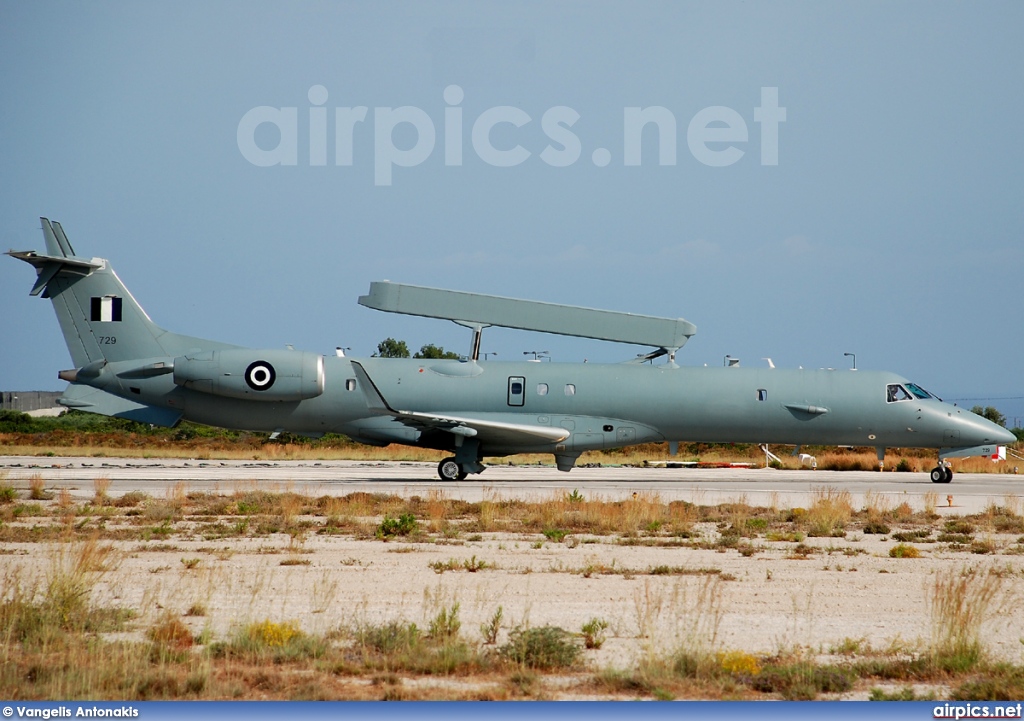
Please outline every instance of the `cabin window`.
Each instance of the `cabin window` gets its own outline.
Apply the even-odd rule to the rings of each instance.
[[[354,391],[356,388],[356,381],[354,378],[346,379],[345,385],[346,391]]]
[[[888,403],[903,401],[912,399],[910,393],[899,384],[887,384],[886,398]]]
[[[566,384],[564,388],[564,394],[567,396],[574,396],[576,393],[576,388],[575,384]]]
[[[524,401],[525,377],[509,377],[508,382],[507,403],[511,406],[524,406]]]
[[[767,398],[767,389],[757,389],[757,401],[765,401]]]
[[[539,383],[537,386],[537,394],[540,396],[544,396],[548,394],[549,388],[548,384],[544,383]]]

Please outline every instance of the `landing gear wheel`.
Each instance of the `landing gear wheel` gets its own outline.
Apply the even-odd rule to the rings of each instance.
[[[466,479],[467,473],[459,463],[458,464],[453,456],[442,460],[439,464],[437,470],[442,481],[460,481]]]
[[[953,472],[951,468],[947,466],[945,469],[945,483],[951,483],[953,476]]]
[[[939,466],[931,470],[930,478],[933,483],[950,483],[952,479],[953,473],[951,469],[943,466]]]

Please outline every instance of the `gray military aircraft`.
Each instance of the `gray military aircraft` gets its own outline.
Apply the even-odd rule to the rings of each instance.
[[[41,219],[47,252],[11,251],[7,254],[35,266],[38,278],[30,293],[51,299],[75,367],[57,374],[70,383],[59,402],[67,407],[169,427],[184,419],[225,428],[318,436],[331,431],[370,445],[405,444],[452,452],[437,466],[440,478],[453,481],[484,470],[482,458],[527,453],[553,453],[559,471],[570,471],[582,451],[669,440],[673,453],[679,441],[874,446],[881,464],[886,447],[938,448],[938,462],[930,480],[948,484],[953,476],[945,458],[996,454],[999,445],[1016,440],[1005,428],[938,398],[896,374],[886,372],[676,366],[675,353],[697,329],[683,319],[658,318],[375,281],[360,303],[373,309],[452,320],[473,330],[472,350],[467,360],[353,358],[283,349],[253,349],[171,333],[153,323],[104,259],[77,257],[59,223]],[[653,346],[653,352],[621,364],[478,361],[481,330],[492,325]]]

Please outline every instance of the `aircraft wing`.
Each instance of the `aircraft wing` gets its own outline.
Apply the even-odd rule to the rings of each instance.
[[[407,426],[421,430],[438,430],[469,438],[477,437],[483,443],[506,445],[535,445],[546,442],[554,443],[563,442],[571,433],[564,428],[531,424],[513,423],[471,415],[421,412],[406,410],[393,409],[383,397],[361,364],[353,360],[352,365],[367,401],[368,408],[382,415],[388,415]]]
[[[545,442],[556,443],[565,440],[570,434],[569,430],[559,427],[511,423],[469,416],[411,412],[407,411],[396,411],[392,414],[397,420],[410,427],[441,430],[465,437],[477,437],[483,442],[504,445],[534,445]]]

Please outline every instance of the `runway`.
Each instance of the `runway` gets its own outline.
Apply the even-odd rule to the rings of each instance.
[[[927,473],[749,469],[642,468],[624,467],[577,468],[566,474],[551,467],[494,465],[481,474],[459,482],[442,482],[437,477],[434,464],[418,462],[321,461],[237,461],[169,459],[4,456],[0,458],[0,475],[19,488],[26,488],[32,475],[41,475],[49,488],[68,488],[74,497],[91,498],[94,478],[108,478],[111,482],[109,493],[116,496],[136,489],[160,497],[176,483],[185,483],[191,491],[230,493],[240,486],[256,483],[278,490],[288,489],[313,495],[344,495],[355,492],[392,493],[404,496],[424,495],[431,489],[441,490],[449,497],[475,502],[487,497],[538,499],[576,490],[588,497],[613,501],[631,497],[633,493],[655,493],[665,502],[683,500],[703,505],[742,501],[757,506],[807,507],[817,489],[831,487],[850,492],[855,508],[862,507],[866,493],[882,494],[897,505],[905,500],[919,510],[928,499],[942,512],[964,514],[981,512],[990,504],[1004,505],[1006,497],[1024,494],[1024,479],[1017,475],[956,474],[951,484],[931,484]]]

